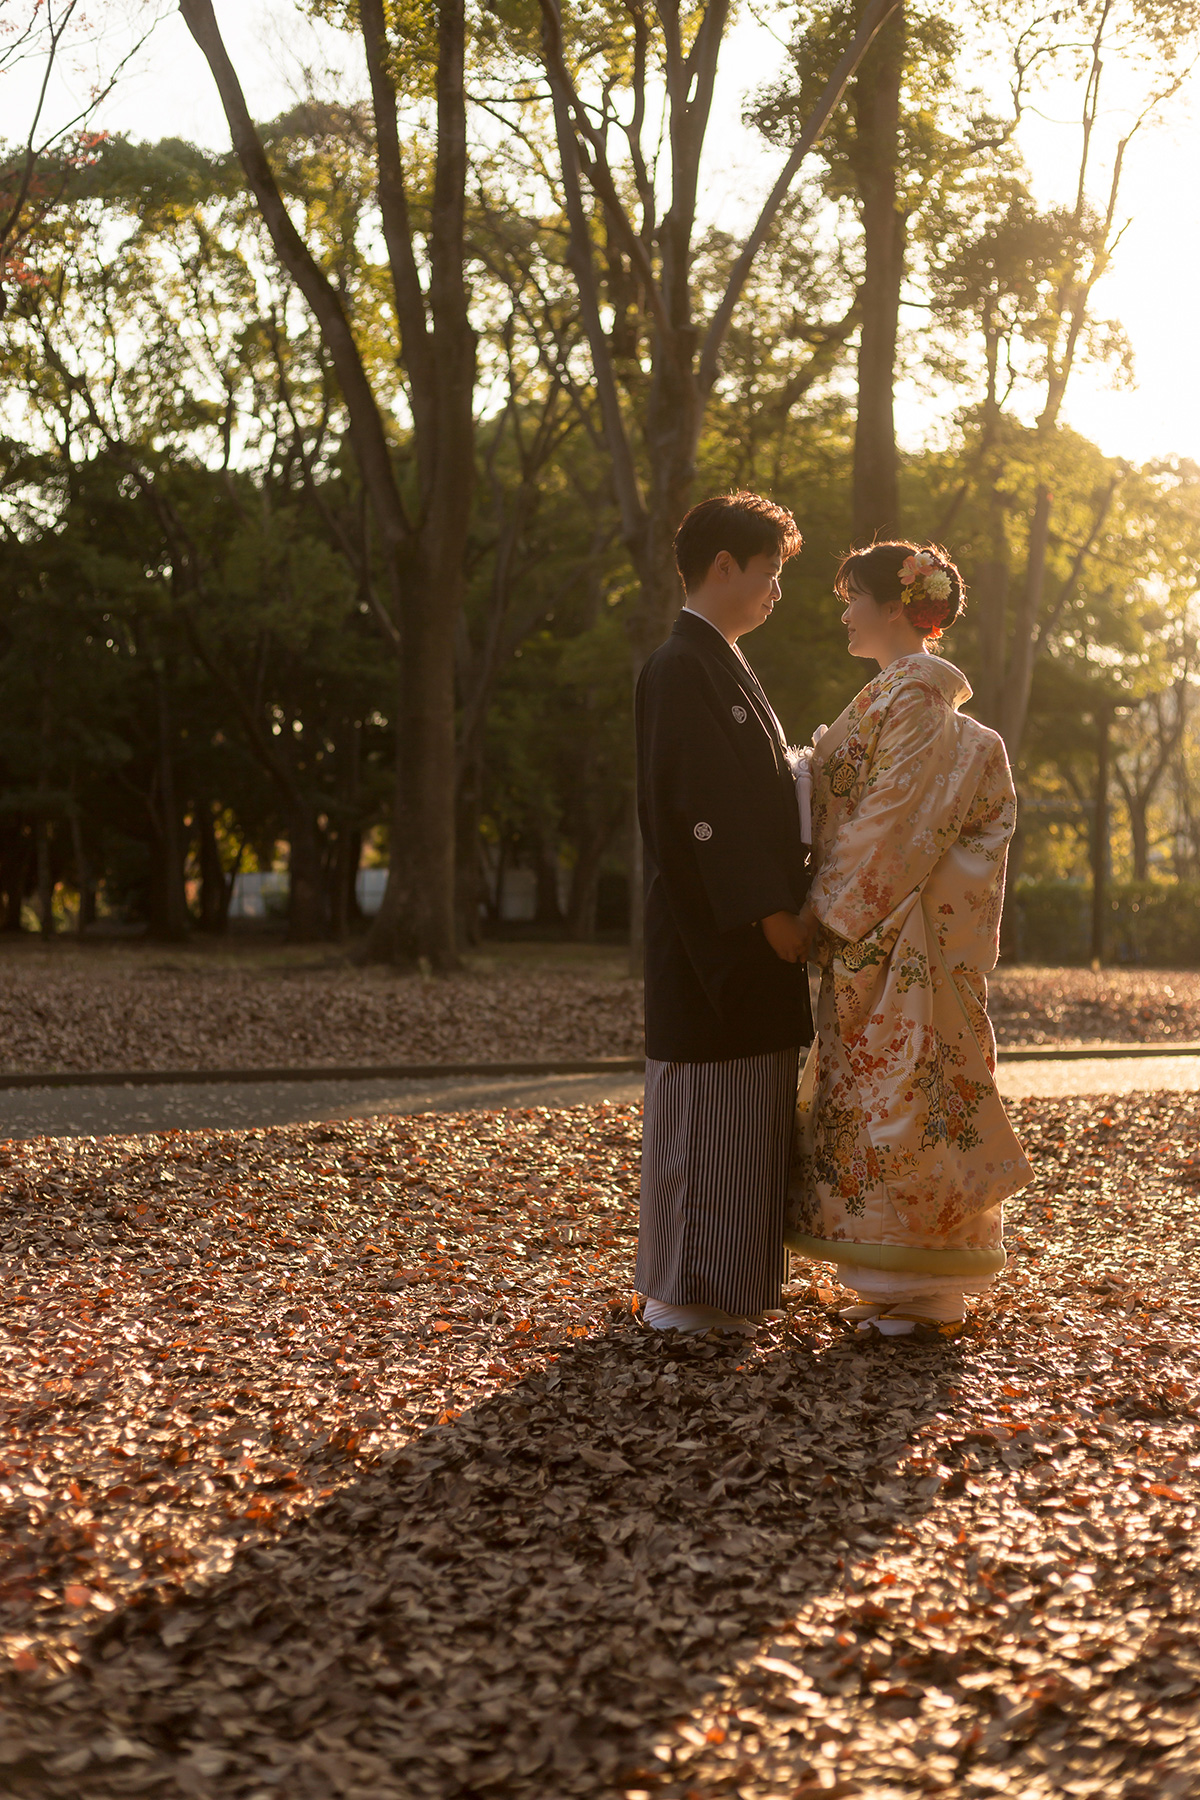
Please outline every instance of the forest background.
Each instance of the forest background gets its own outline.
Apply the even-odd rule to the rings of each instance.
[[[144,925],[162,939],[225,930],[235,872],[286,868],[293,941],[359,936],[365,955],[444,968],[499,919],[505,869],[533,872],[537,929],[582,940],[626,927],[640,879],[632,800],[631,683],[679,600],[668,546],[683,510],[702,494],[744,484],[790,505],[807,542],[751,655],[795,738],[836,714],[865,676],[847,655],[830,577],[846,546],[895,532],[947,542],[970,584],[970,610],[945,647],[975,685],[974,712],[1005,735],[1023,801],[1006,935],[1009,954],[1200,961],[1200,709],[1196,709],[1200,469],[1184,457],[1114,457],[1067,423],[1071,385],[1095,370],[1132,382],[1131,344],[1103,308],[1104,284],[1130,219],[1123,195],[1131,146],[1189,104],[1200,7],[1180,0],[779,6],[769,14],[775,56],[743,98],[743,122],[761,147],[762,192],[712,213],[705,192],[729,125],[718,77],[736,24],[728,6],[504,0],[483,7],[313,0],[295,13],[344,38],[361,79],[336,84],[318,69],[284,114],[256,124],[208,0],[181,0],[198,80],[216,84],[234,150],[97,130],[103,99],[124,76],[89,8],[3,3],[0,71],[36,90],[85,46],[106,73],[66,127],[34,103],[27,140],[8,143],[0,176],[0,363],[0,926],[9,931]],[[1022,157],[1023,132],[1049,109],[1075,122],[1063,202],[1040,200]],[[354,892],[363,861],[390,868],[383,908],[366,931]],[[925,400],[920,440],[898,442],[896,407],[906,392]],[[165,9],[124,8],[148,32]]]

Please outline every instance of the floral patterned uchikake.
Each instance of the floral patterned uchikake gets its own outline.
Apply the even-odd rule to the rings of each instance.
[[[950,663],[924,653],[900,658],[867,684],[815,749],[812,763],[814,862],[817,869],[810,899],[823,928],[818,953],[823,968],[816,1047],[802,1083],[787,1241],[806,1254],[865,1269],[978,1283],[1003,1267],[1002,1202],[1029,1184],[1032,1173],[995,1088],[995,1042],[986,1013],[986,974],[996,961],[1006,855],[1016,799],[1002,741],[958,709],[971,688]],[[920,1313],[919,1301],[894,1306],[899,1315]],[[929,1330],[949,1335],[935,1320]]]

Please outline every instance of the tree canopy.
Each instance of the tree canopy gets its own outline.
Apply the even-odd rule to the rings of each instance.
[[[310,10],[360,43],[365,91],[252,122],[208,4],[182,8],[231,121],[231,151],[117,137],[9,147],[0,160],[11,225],[0,349],[6,399],[0,430],[0,915],[9,930],[122,919],[170,936],[224,928],[235,871],[287,867],[294,938],[341,937],[359,921],[354,878],[365,856],[392,869],[374,953],[443,964],[500,914],[505,871],[532,870],[539,923],[583,937],[628,915],[613,896],[637,875],[631,804],[630,678],[679,602],[669,540],[688,503],[727,486],[757,486],[793,509],[807,542],[785,575],[785,604],[751,651],[797,740],[840,709],[865,673],[847,657],[830,578],[841,550],[878,532],[945,540],[969,580],[970,610],[946,647],[975,685],[975,710],[1005,735],[1026,804],[1017,862],[1029,873],[1072,877],[1089,866],[1099,720],[1114,728],[1115,855],[1137,877],[1190,875],[1196,865],[1193,712],[1200,469],[1176,458],[1141,466],[1103,454],[1067,425],[1070,382],[1085,359],[1132,379],[1131,347],[1097,305],[1122,226],[1121,175],[1128,144],[1187,81],[1200,23],[1193,5],[1083,4],[1046,13],[1002,0],[970,13],[929,3],[799,6],[785,54],[744,102],[777,184],[737,230],[706,211],[702,173],[714,152],[713,82],[731,22],[725,8],[513,6],[469,16],[459,6],[321,3]],[[1078,106],[1078,169],[1072,201],[1040,205],[1018,152],[1023,110],[1050,79]],[[1116,54],[1137,72],[1141,106],[1123,140],[1101,146],[1105,69]],[[903,379],[945,402],[926,445],[897,442],[892,397]]]

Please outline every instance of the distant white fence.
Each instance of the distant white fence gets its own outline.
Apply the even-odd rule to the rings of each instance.
[[[228,915],[230,919],[262,920],[271,917],[286,917],[289,893],[289,877],[286,871],[240,873],[235,876]],[[500,883],[500,917],[507,922],[530,922],[536,917],[537,877],[532,869],[513,868],[504,870]],[[388,873],[387,868],[371,867],[359,870],[356,879],[356,893],[359,907],[364,916],[372,916],[380,910]],[[565,906],[570,874],[562,870],[559,881],[560,903]]]
[[[229,919],[259,920],[286,915],[289,895],[289,876],[285,871],[239,873],[235,876],[229,910]],[[359,906],[364,915],[373,915],[379,911],[388,874],[385,868],[372,867],[359,870],[356,879],[356,893]]]

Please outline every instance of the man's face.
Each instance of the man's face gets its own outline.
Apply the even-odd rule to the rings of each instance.
[[[732,555],[722,552],[718,562],[727,558],[725,578],[729,615],[739,636],[758,628],[769,617],[781,595],[779,579],[782,563],[778,550],[752,555],[743,571]]]

